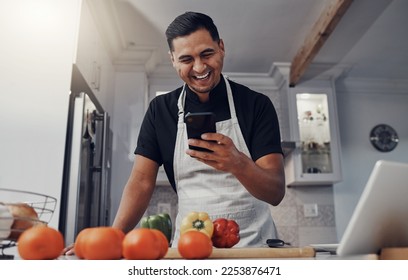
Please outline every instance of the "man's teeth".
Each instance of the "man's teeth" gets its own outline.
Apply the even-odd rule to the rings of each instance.
[[[205,74],[200,76],[196,76],[197,79],[204,79],[208,77],[209,76],[209,72]]]

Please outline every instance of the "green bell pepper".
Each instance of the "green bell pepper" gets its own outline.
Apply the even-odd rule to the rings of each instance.
[[[142,218],[141,223],[141,227],[144,228],[148,228],[157,229],[164,233],[170,245],[172,234],[172,222],[170,217],[168,213],[159,213],[161,214],[153,215]]]

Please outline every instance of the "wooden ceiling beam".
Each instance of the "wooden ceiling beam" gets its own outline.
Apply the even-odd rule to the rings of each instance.
[[[353,0],[333,0],[322,13],[310,32],[307,36],[303,44],[293,59],[291,65],[289,86],[294,87],[300,79],[306,70],[308,66],[324,44],[335,28],[342,17],[350,6]]]

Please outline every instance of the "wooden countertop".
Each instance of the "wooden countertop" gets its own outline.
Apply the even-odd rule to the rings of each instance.
[[[236,259],[257,258],[261,259],[268,258],[313,258],[316,254],[315,250],[311,247],[291,248],[293,247],[277,248],[264,248],[228,248],[222,249],[218,248],[214,248],[212,253],[209,259]],[[164,259],[182,259],[182,258],[176,248],[169,248],[169,250]]]

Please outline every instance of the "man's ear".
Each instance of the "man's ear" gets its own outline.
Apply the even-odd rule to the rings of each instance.
[[[222,39],[220,39],[219,44],[218,42],[219,47],[223,54],[224,56],[225,54],[225,50],[224,43]]]
[[[175,67],[175,62],[173,54],[170,49],[168,52],[168,53],[170,57],[170,59],[172,63],[173,67]]]

